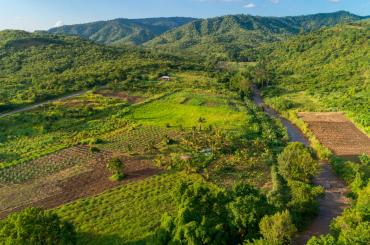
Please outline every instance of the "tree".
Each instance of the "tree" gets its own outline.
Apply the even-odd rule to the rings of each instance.
[[[16,245],[21,244],[44,245],[69,245],[76,244],[76,233],[72,224],[67,222],[61,221],[57,215],[37,208],[27,208],[21,212],[10,215],[8,218],[0,222],[0,239],[3,243],[1,244],[12,244]]]
[[[178,204],[178,212],[174,218],[165,215],[162,221],[161,228],[154,237],[153,244],[166,244],[170,243],[177,244],[231,244],[235,243],[233,240],[233,230],[230,224],[229,216],[226,207],[228,200],[227,194],[215,187],[203,183],[198,182],[191,184],[182,183],[175,194]]]
[[[232,200],[229,204],[229,207],[232,219],[232,224],[237,228],[240,241],[244,240],[258,237],[259,231],[258,225],[262,217],[268,213],[270,208],[267,202],[267,198],[263,195],[258,190],[253,187],[249,185],[243,184],[237,184],[233,189],[231,196]]]
[[[277,213],[271,216],[267,216],[263,217],[260,223],[260,229],[261,233],[266,241],[270,244],[275,245],[286,244],[290,244],[292,237],[297,230],[295,226],[292,221],[292,220],[288,210],[281,212]]]
[[[337,243],[335,238],[331,235],[324,235],[326,236],[322,236],[318,237],[314,236],[308,241],[307,245],[336,245]]]
[[[318,174],[319,168],[317,161],[314,160],[311,155],[307,148],[301,143],[297,142],[293,142],[288,145],[278,157],[279,173],[287,180],[293,180],[300,181],[308,183],[312,177]]]
[[[118,157],[114,157],[116,158],[112,158],[109,162],[108,160],[107,167],[108,169],[112,175],[110,178],[112,181],[116,181],[120,180],[125,177],[123,170],[124,166],[125,167],[123,162]]]

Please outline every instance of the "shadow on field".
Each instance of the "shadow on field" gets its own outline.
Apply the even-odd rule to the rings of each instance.
[[[116,234],[108,235],[97,234],[87,233],[79,233],[78,236],[78,240],[77,244],[80,245],[87,245],[85,244],[94,245],[143,245],[147,244],[147,242],[150,236],[146,238],[140,240],[134,241],[130,241],[128,242],[124,240],[127,240],[123,238]]]

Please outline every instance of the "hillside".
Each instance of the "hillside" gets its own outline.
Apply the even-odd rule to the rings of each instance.
[[[370,128],[369,106],[370,102],[370,76],[369,72],[370,62],[370,47],[369,43],[370,29],[370,22],[364,21],[357,23],[343,25],[296,37],[281,43],[272,45],[268,51],[271,68],[275,73],[274,85],[265,91],[265,96],[271,97],[270,102],[277,108],[281,110],[297,109],[301,111],[344,111],[359,125],[361,125],[369,134]]]
[[[99,85],[103,85],[111,81],[117,80],[125,80],[130,72],[135,70],[135,68],[142,67],[142,72],[165,63],[166,58],[159,59],[146,52],[131,48],[127,49],[116,49],[96,44],[90,41],[84,40],[77,37],[58,36],[42,33],[30,33],[22,31],[1,31],[0,37],[0,112],[13,109],[24,105],[42,101],[76,91],[87,89]]]
[[[50,29],[49,33],[56,34],[77,35],[84,38],[89,39],[101,44],[133,44],[138,45],[150,40],[159,35],[167,31],[185,24],[194,20],[193,18],[177,17],[173,17],[169,18],[158,18],[136,19],[116,19],[108,21],[102,21],[84,24],[71,25]]]
[[[255,54],[252,49],[262,44],[282,40],[290,36],[298,34],[303,31],[308,32],[316,30],[326,26],[333,26],[337,24],[356,21],[364,18],[347,12],[341,11],[335,13],[288,17],[264,17],[245,15],[233,15],[201,20],[197,20],[163,34],[146,43],[147,47],[160,48],[165,50],[172,51],[185,50],[197,54],[212,54],[243,60],[255,59]]]

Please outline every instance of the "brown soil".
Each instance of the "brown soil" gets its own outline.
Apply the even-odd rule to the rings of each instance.
[[[298,234],[292,243],[296,245],[301,245],[306,244],[309,239],[313,236],[318,236],[329,233],[329,229],[331,221],[336,217],[340,215],[347,206],[349,204],[349,200],[346,196],[348,192],[346,186],[335,174],[328,163],[324,162],[320,162],[322,170],[318,177],[317,175],[314,180],[314,184],[319,185],[324,187],[325,192],[325,196],[319,199],[319,213],[318,215],[306,230]]]
[[[356,156],[363,154],[363,153],[370,154],[370,138],[362,132],[341,113],[311,113],[306,112],[302,113],[299,113],[299,116],[308,124],[310,129],[315,135],[322,144],[330,149],[335,155],[342,156]]]
[[[117,182],[112,182],[108,179],[110,175],[105,166],[106,161],[97,162],[90,165],[88,171],[82,171],[81,173],[65,178],[60,178],[55,181],[47,181],[39,185],[37,189],[42,189],[48,193],[45,195],[39,195],[43,198],[35,198],[26,203],[21,204],[0,212],[0,218],[4,218],[11,213],[18,211],[31,206],[44,208],[48,209],[60,206],[60,205],[71,202],[77,199],[89,196],[94,196],[114,187],[120,185],[124,184],[130,181],[134,181],[140,179],[151,176],[160,172],[160,169],[153,167],[150,160],[143,159],[126,156],[119,156],[125,162],[126,166],[125,170],[126,176],[124,180]],[[14,189],[14,195],[17,195],[16,189]],[[26,186],[29,183],[25,183]],[[34,191],[39,191],[35,189]]]
[[[115,98],[126,100],[131,104],[135,104],[143,100],[143,98],[139,96],[131,96],[126,92],[120,92],[108,91],[105,90],[101,91],[97,91],[96,94],[99,94],[106,97]]]
[[[346,197],[348,190],[342,180],[337,177],[327,162],[320,162],[321,168],[322,170],[319,175],[314,178],[314,184],[319,185],[324,187],[325,193],[324,197],[319,199],[319,213],[318,215],[307,229],[297,234],[293,241],[293,245],[301,245],[306,244],[309,239],[314,235],[318,236],[326,234],[329,232],[329,227],[332,220],[336,217],[341,214],[344,209],[348,205],[349,201]],[[301,142],[308,146],[309,144],[307,140],[299,129],[289,121],[283,118],[275,111],[266,105],[263,100],[258,89],[254,87],[253,90],[254,93],[253,100],[255,104],[263,108],[266,114],[281,120],[283,124],[287,129],[291,142]],[[310,115],[301,113],[300,117],[305,116],[305,118],[318,118],[322,120],[326,118],[334,123],[341,123],[344,119],[336,114],[336,118],[328,114],[320,114],[319,117],[309,117]]]

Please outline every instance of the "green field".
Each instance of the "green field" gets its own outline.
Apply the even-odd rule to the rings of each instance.
[[[66,205],[55,210],[62,218],[73,222],[80,234],[78,240],[78,244],[137,244],[144,244],[145,239],[149,238],[159,225],[162,215],[166,212],[172,213],[176,211],[176,206],[172,194],[178,183],[182,181],[186,182],[200,180],[201,178],[196,175],[188,175],[184,173],[169,173],[160,175],[144,180],[128,184],[123,186],[106,192],[96,197],[86,198]]]

